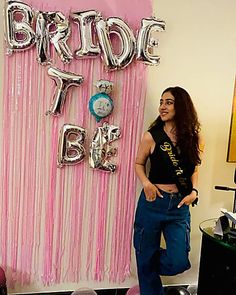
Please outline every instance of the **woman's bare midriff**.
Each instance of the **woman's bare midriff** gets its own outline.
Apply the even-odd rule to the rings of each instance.
[[[163,191],[170,193],[174,193],[178,192],[178,188],[177,188],[176,184],[155,184],[155,186]]]

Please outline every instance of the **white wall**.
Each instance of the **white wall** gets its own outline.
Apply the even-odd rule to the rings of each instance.
[[[235,74],[236,56],[236,19],[235,15],[236,7],[236,0],[197,0],[180,0],[176,1],[170,0],[154,0],[154,15],[166,21],[166,32],[160,34],[159,54],[161,55],[161,64],[156,67],[150,67],[149,88],[145,111],[145,129],[155,118],[161,92],[168,86],[178,85],[187,89],[191,95],[197,108],[201,123],[205,141],[205,151],[203,164],[200,171],[200,204],[192,210],[192,249],[191,253],[192,269],[181,276],[163,279],[166,284],[181,283],[192,283],[197,281],[199,255],[201,238],[201,234],[199,230],[199,223],[206,219],[220,216],[219,208],[224,207],[231,210],[233,202],[233,194],[229,192],[222,192],[213,190],[215,185],[233,186],[233,176],[235,164],[226,163],[226,159]],[[87,282],[83,285],[98,287],[113,287],[108,283]],[[119,286],[130,286],[136,283],[135,270],[135,261],[133,267],[133,277],[128,281]],[[68,286],[54,286],[45,290],[53,290],[68,289]],[[35,281],[34,287],[30,285],[29,290],[40,290]],[[1,46],[1,61],[3,61],[3,51]],[[71,289],[78,287],[72,284]],[[3,5],[2,0],[0,4],[1,10]],[[3,40],[3,35],[1,30],[0,35]],[[1,80],[1,92],[2,90],[2,78]],[[15,290],[20,292],[21,288]]]

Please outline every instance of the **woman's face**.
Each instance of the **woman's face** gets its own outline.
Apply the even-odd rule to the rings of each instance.
[[[166,122],[171,121],[173,121],[175,114],[175,110],[174,105],[175,99],[173,95],[169,92],[165,92],[162,96],[160,100],[159,110],[160,116],[162,121]]]

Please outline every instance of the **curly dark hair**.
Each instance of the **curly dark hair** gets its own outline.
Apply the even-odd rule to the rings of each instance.
[[[191,98],[188,92],[184,89],[178,86],[174,87],[170,87],[164,90],[162,94],[169,92],[173,95],[175,99],[174,106],[175,110],[175,114],[174,118],[176,130],[177,144],[182,154],[184,154],[187,160],[191,163],[195,165],[199,165],[201,163],[199,145],[199,139],[200,125],[196,111]],[[163,126],[164,124],[159,115],[158,118],[151,124],[149,128],[156,126]]]

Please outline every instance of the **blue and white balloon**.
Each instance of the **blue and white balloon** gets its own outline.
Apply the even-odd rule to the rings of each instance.
[[[101,119],[106,117],[112,113],[113,109],[113,100],[105,93],[97,93],[90,98],[89,103],[89,109],[91,113],[95,118],[98,123]]]

